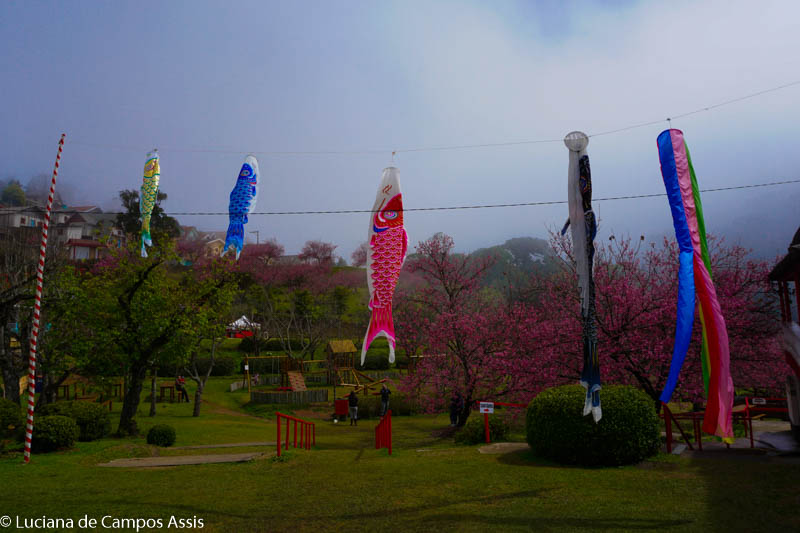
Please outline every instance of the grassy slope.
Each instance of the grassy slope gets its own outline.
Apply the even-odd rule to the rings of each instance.
[[[447,424],[445,416],[395,417],[393,456],[373,448],[374,421],[364,421],[357,427],[317,420],[317,449],[310,451],[290,451],[285,461],[276,461],[269,455],[249,463],[192,466],[155,469],[107,469],[94,466],[111,458],[149,455],[151,450],[142,439],[79,443],[73,451],[35,456],[31,464],[23,467],[20,456],[0,457],[0,514],[27,516],[71,517],[112,515],[118,517],[203,517],[206,531],[338,531],[343,530],[428,531],[432,529],[466,531],[507,530],[608,530],[755,531],[798,530],[797,507],[800,466],[727,459],[688,460],[667,455],[634,467],[597,469],[563,468],[539,461],[523,452],[504,455],[480,455],[474,447],[455,447],[451,441],[432,438],[430,432]],[[144,405],[138,422],[145,429],[154,423],[168,423],[176,427],[179,445],[274,440],[274,421],[225,413],[225,408],[241,413],[247,394],[224,392],[227,379],[213,380],[202,418],[193,420],[189,404],[160,405],[157,418],[149,419]],[[298,411],[299,416],[322,417],[310,411]],[[191,452],[161,449],[163,455]],[[248,449],[217,450],[217,452],[244,452]]]

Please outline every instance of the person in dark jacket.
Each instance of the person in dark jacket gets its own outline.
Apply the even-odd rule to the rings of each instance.
[[[385,416],[388,410],[389,406],[389,397],[391,392],[385,384],[383,384],[382,388],[377,394],[379,394],[381,398],[381,410],[380,415],[381,417]]]
[[[451,426],[456,426],[458,423],[460,414],[463,408],[464,403],[460,392],[455,391],[451,397],[450,408],[450,418]]]
[[[358,399],[355,391],[351,391],[348,397],[349,412],[350,418],[350,425],[357,425]]]

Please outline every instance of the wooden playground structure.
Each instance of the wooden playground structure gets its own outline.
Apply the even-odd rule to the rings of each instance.
[[[356,347],[351,340],[331,340],[326,347],[326,359],[310,360],[295,359],[287,355],[271,356],[245,356],[244,362],[245,368],[245,378],[250,393],[252,382],[249,360],[268,359],[278,360],[280,372],[280,383],[279,390],[284,390],[296,392],[307,390],[305,380],[306,375],[325,375],[329,385],[347,387],[358,393],[368,394],[372,387],[378,386],[386,381],[386,379],[376,380],[355,368]],[[314,369],[315,364],[318,369]]]

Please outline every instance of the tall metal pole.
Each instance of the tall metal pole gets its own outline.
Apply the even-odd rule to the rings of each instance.
[[[42,238],[40,248],[40,257],[37,267],[37,280],[32,330],[30,339],[28,393],[28,399],[27,420],[24,453],[24,461],[27,465],[30,461],[31,448],[34,419],[36,372],[36,357],[40,323],[41,302],[43,289],[43,278],[50,220],[59,165],[66,134],[62,134],[59,143],[46,209],[45,220],[42,226]]]

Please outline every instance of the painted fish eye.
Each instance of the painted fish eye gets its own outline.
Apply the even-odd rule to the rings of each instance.
[[[396,211],[386,211],[384,214],[384,218],[390,220],[397,218],[398,214]]]
[[[245,168],[240,172],[240,176],[243,177],[247,177],[251,174],[250,170]]]

